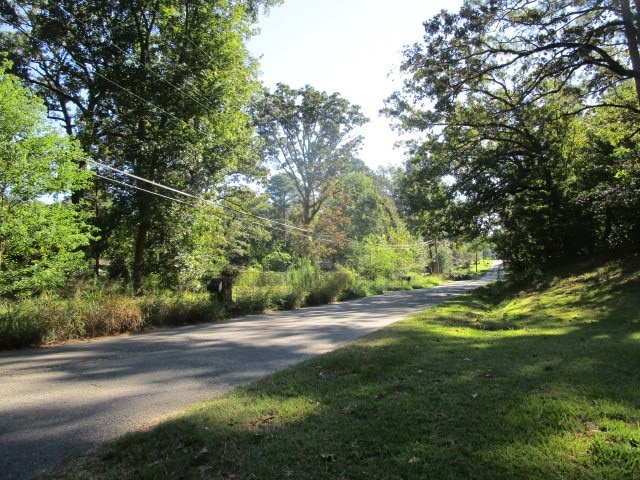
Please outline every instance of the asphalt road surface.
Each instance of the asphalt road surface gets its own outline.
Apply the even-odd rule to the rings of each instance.
[[[80,342],[52,347],[0,353],[0,479],[27,479],[53,468],[68,454],[86,452],[129,431],[143,427],[196,402],[207,400],[278,370],[333,349],[340,345],[457,295],[476,288],[496,278],[498,264],[482,280],[453,282],[436,288],[386,293],[382,295],[318,307],[246,317],[222,322],[164,330],[144,334]]]

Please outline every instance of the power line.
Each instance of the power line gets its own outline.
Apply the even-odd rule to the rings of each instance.
[[[130,184],[96,173],[96,176],[103,179],[126,187],[135,189],[156,196],[183,204],[193,207],[197,206],[195,204],[178,199],[174,197],[170,197],[150,190],[144,189],[138,186]],[[240,220],[237,216],[233,216],[224,212],[218,212],[212,211],[211,214],[220,218],[225,219],[230,218],[237,219],[242,222],[268,229],[275,229],[286,232],[286,229],[280,227],[257,222],[245,219]],[[310,235],[296,232],[290,232],[293,234],[310,238]],[[219,207],[223,208],[225,207],[219,206]]]
[[[92,159],[88,159],[99,166],[130,177],[190,198],[199,201],[211,204],[238,214],[251,217],[283,228],[265,225],[264,223],[253,222],[245,219],[245,222],[268,228],[275,228],[285,231],[289,229],[297,231],[299,235],[311,238],[314,232],[244,211],[224,205],[217,205],[211,201],[135,175],[101,163]],[[94,69],[94,74],[154,108],[190,128],[190,126],[186,121],[139,95],[99,72]],[[170,200],[193,206],[192,204],[148,190],[98,174],[95,174],[100,178]],[[157,76],[175,90],[183,92],[190,98],[204,108],[214,108],[203,104],[194,97],[169,81],[153,70],[133,59],[135,63]],[[58,2],[52,0],[59,10],[74,18],[78,22],[88,28],[88,24],[66,9]],[[179,34],[206,55],[211,58],[205,51],[200,48],[190,39],[182,34]],[[121,52],[126,53],[121,48],[114,44],[113,46]],[[150,8],[154,12],[160,14],[155,10]]]
[[[169,190],[196,200],[209,201],[187,193],[120,170],[114,168],[100,163],[94,160],[90,160],[103,167],[131,177],[137,180],[149,183],[155,186]],[[95,70],[95,74],[151,106],[156,108],[166,114],[189,127],[187,122],[137,94]],[[221,207],[243,215],[249,216],[254,218],[291,229],[303,232],[308,235],[314,234],[311,231],[294,226],[279,222],[247,212],[227,206],[221,205]],[[72,13],[68,11],[57,2],[52,0],[52,1],[62,12],[66,13],[88,28],[87,24]],[[143,65],[143,67],[155,75],[159,76],[164,81],[174,89],[183,91],[177,87],[154,71]],[[193,97],[187,94],[191,99],[195,101],[201,106],[205,108],[212,108],[211,106],[207,107],[199,102]],[[120,47],[114,45],[120,52],[125,53]],[[140,65],[138,61],[134,59],[137,64]],[[150,9],[156,13],[157,11]],[[186,36],[185,38],[190,41]]]
[[[140,191],[150,194],[173,201],[190,206],[194,206],[194,204],[178,199],[174,197],[170,197],[150,190],[144,189],[138,186],[130,184],[108,177],[102,175],[95,172],[95,176],[114,183],[119,184],[126,187],[133,188]]]
[[[124,186],[128,188],[132,188],[149,194],[192,207],[196,207],[195,204],[149,190],[96,173],[96,177]],[[157,183],[146,179],[129,174],[132,177],[155,185],[164,188],[186,195],[196,200],[204,202],[223,209],[226,208],[232,211],[246,215],[253,216],[252,214],[229,208],[189,194]],[[432,240],[412,245],[402,245],[378,244],[373,246],[380,248],[401,249],[413,249],[432,244]],[[286,232],[286,229],[279,226],[269,225],[245,219],[240,220],[240,221],[265,228],[275,229]],[[222,212],[210,212],[215,216],[221,217],[223,215],[227,218],[239,218]],[[112,167],[107,166],[93,160],[89,160],[99,165],[127,175],[126,173]],[[293,232],[291,233],[309,238],[312,236],[303,233]],[[328,236],[320,234],[316,238],[321,238]],[[267,219],[271,223],[278,223]],[[286,226],[289,228],[298,228],[291,226]]]
[[[193,199],[212,203],[211,201],[204,199],[150,180],[115,168],[90,159],[90,161],[102,167],[128,176],[137,180],[145,182],[153,185]],[[94,73],[124,91],[173,118],[188,127],[190,127],[187,122],[137,94],[97,71]],[[285,228],[299,231],[310,237],[314,232],[291,225],[290,225],[227,206],[219,205],[223,208],[243,215],[252,217],[272,224],[279,225]],[[66,12],[67,13],[86,26],[86,24],[70,13]],[[64,12],[65,10],[57,2],[56,5]]]
[[[114,167],[104,164],[93,159],[89,159],[89,161],[101,167],[127,176],[152,185],[184,196],[196,200],[213,205],[242,215],[249,216],[267,223],[294,230],[301,232],[304,236],[311,237],[313,232],[291,225],[247,212],[221,204],[212,201],[168,186],[130,173]],[[260,224],[261,226],[265,226],[264,224]]]
[[[415,249],[430,245],[434,243],[433,239],[428,241],[422,242],[414,244],[400,244],[396,245],[390,244],[377,244],[372,245],[379,248],[400,249],[407,249],[405,250]]]
[[[196,196],[188,193],[156,182],[124,171],[120,169],[104,164],[93,159],[89,159],[90,162],[95,164],[103,168],[116,172],[146,183],[153,185],[157,187],[162,188],[187,197],[198,200],[199,198]]]

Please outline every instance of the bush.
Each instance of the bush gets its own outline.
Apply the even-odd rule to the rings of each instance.
[[[326,273],[321,272],[318,285],[310,291],[307,297],[307,305],[319,305],[334,302],[342,299],[343,293],[349,289],[351,281],[350,275],[346,272],[342,271]]]
[[[45,103],[22,84],[19,78],[5,71],[11,67],[3,60],[0,65],[0,130],[2,134],[2,151],[0,158],[2,185],[0,192],[0,295],[29,296],[64,284],[69,274],[83,271],[86,263],[80,247],[88,245],[92,235],[83,213],[75,204],[63,200],[68,192],[88,187],[91,171],[76,167],[85,160],[79,144],[53,127],[48,120]],[[11,323],[11,332],[21,331],[22,327]],[[42,197],[56,200],[49,203],[41,202]]]
[[[289,289],[287,286],[286,273],[282,272],[267,272],[253,268],[243,270],[234,281],[233,290],[233,294],[234,300],[232,309],[234,314],[245,314],[262,312],[266,310],[277,310],[283,308],[285,302],[285,298],[289,293]]]
[[[387,236],[369,235],[353,247],[349,261],[349,265],[360,275],[371,282],[378,282],[380,278],[389,281],[394,280],[401,275],[406,275],[406,272],[417,269],[424,264],[425,248],[420,242],[412,238],[405,232],[393,231]]]
[[[144,322],[144,326],[175,326],[208,322],[223,318],[225,314],[225,306],[218,303],[205,293],[182,292],[178,293],[173,292],[157,293],[140,298],[140,308]]]
[[[0,348],[5,349],[41,344],[46,335],[46,329],[39,316],[31,315],[20,315],[18,311],[19,307],[12,305],[7,302],[3,302],[0,306]]]

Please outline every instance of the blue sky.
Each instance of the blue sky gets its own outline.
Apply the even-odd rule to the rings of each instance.
[[[267,16],[262,16],[259,23],[260,33],[248,43],[253,56],[260,57],[262,83],[272,89],[279,81],[296,88],[309,84],[319,90],[339,93],[350,102],[361,106],[370,123],[358,132],[366,138],[360,157],[373,169],[383,166],[400,165],[403,160],[402,151],[392,147],[399,136],[389,128],[389,119],[379,116],[378,112],[383,106],[384,99],[401,86],[398,70],[404,47],[423,40],[422,23],[443,9],[458,11],[462,0],[443,2],[428,0],[285,0],[283,4],[272,8]]]

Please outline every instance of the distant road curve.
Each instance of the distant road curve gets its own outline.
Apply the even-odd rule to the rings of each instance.
[[[331,350],[356,338],[496,279],[500,263],[496,261],[491,271],[482,280],[454,282],[435,288],[395,292],[324,306],[245,317],[221,322],[163,330],[144,334],[79,342],[45,348],[0,353],[0,478],[16,480],[27,479],[51,469],[69,454],[86,452],[129,431],[137,429],[197,402],[206,400],[296,363]]]

